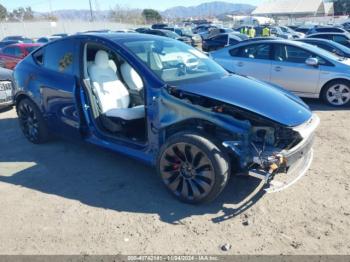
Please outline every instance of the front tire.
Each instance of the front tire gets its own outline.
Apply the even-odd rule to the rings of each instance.
[[[333,81],[326,85],[322,91],[321,96],[322,100],[328,104],[328,105],[336,107],[341,107],[346,106],[350,104],[350,86],[349,82],[343,80],[339,80],[337,81]]]
[[[196,204],[213,201],[222,191],[225,187],[229,179],[230,173],[230,163],[229,158],[220,145],[218,145],[205,136],[196,133],[182,132],[171,136],[161,148],[159,154],[157,162],[157,171],[169,191],[177,198],[181,201],[192,204]]]
[[[18,103],[17,108],[17,112],[20,126],[23,133],[27,139],[31,142],[35,144],[41,144],[47,142],[49,139],[49,132],[45,121],[39,109],[34,102],[26,98],[24,98]]]

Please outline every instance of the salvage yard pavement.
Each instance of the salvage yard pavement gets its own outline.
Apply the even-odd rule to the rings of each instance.
[[[350,254],[350,126],[349,109],[337,109],[326,107],[317,101],[307,100],[311,107],[321,117],[321,125],[317,132],[314,161],[308,173],[297,183],[283,192],[268,194],[261,193],[259,181],[252,178],[234,177],[219,198],[214,203],[198,206],[192,206],[181,203],[168,194],[154,169],[126,157],[87,144],[56,139],[46,145],[32,145],[24,138],[18,126],[15,110],[1,111],[0,116],[0,254],[321,254]]]

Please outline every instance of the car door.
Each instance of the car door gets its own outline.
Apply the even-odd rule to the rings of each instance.
[[[271,44],[262,43],[260,44],[252,44],[240,47],[241,48],[232,49],[230,53],[233,58],[232,63],[235,70],[234,71],[235,73],[246,76],[251,76],[260,80],[265,81],[270,81],[271,57]]]
[[[79,51],[78,39],[67,41],[59,41],[53,42],[38,50],[33,55],[37,68],[33,68],[32,73],[29,77],[34,85],[37,85],[36,90],[40,90],[42,102],[41,102],[47,114],[48,124],[51,130],[57,131],[60,134],[73,139],[80,137],[80,123],[78,101],[77,97],[78,92],[77,88],[78,67],[79,59],[78,55]]]
[[[274,50],[272,63],[271,68],[271,82],[293,92],[302,93],[315,93],[319,82],[320,70],[319,66],[310,66],[306,64],[306,60],[312,57],[320,59],[321,63],[321,58],[314,54],[300,47],[295,46],[286,44],[274,44]]]

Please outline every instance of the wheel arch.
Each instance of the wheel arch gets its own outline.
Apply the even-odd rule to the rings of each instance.
[[[235,167],[239,168],[240,156],[236,154],[231,150],[223,146],[222,143],[227,140],[228,141],[237,139],[239,138],[234,136],[240,134],[235,134],[228,130],[221,127],[216,124],[204,119],[196,118],[188,119],[173,124],[163,128],[163,139],[162,144],[164,144],[168,138],[178,133],[189,132],[193,132],[207,137],[208,138],[212,139],[214,143],[221,147],[229,157],[231,162],[231,167]]]
[[[28,94],[24,93],[18,93],[20,94],[16,94],[15,97],[15,103],[16,109],[20,101],[22,101],[22,100],[27,98],[28,99],[29,99],[34,102],[33,100]]]
[[[350,79],[348,79],[344,77],[338,77],[340,78],[336,78],[329,80],[324,84],[323,85],[321,89],[320,88],[319,97],[321,100],[324,91],[327,86],[334,82],[336,82],[343,81],[348,83],[350,87]]]

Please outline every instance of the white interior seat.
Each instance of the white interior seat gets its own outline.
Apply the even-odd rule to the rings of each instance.
[[[141,91],[143,88],[143,82],[140,76],[128,63],[124,62],[121,66],[120,71],[121,69],[121,74],[124,80],[130,89],[138,91]]]
[[[110,64],[107,52],[100,49],[96,54],[94,63],[88,67],[88,71],[95,93],[98,98],[100,106],[102,113],[109,117],[113,117],[120,118],[126,120],[134,120],[138,119],[143,118],[145,113],[144,106],[140,106],[129,108],[130,100],[129,93],[127,89],[111,67]]]
[[[113,60],[109,60],[109,67],[115,72],[113,73],[117,73],[117,68],[116,64]]]

